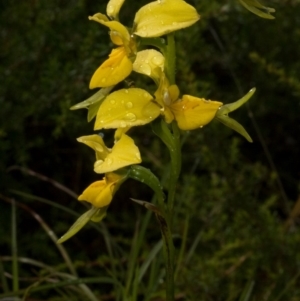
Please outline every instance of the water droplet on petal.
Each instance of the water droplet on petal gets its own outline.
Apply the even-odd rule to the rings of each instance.
[[[113,99],[111,99],[110,102],[111,104],[115,104],[117,102]]]
[[[151,72],[151,68],[150,66],[146,64],[142,64],[140,67],[142,73],[150,76]]]
[[[133,107],[133,103],[131,102],[127,102],[125,106],[126,106],[127,109],[129,109]]]
[[[172,25],[175,26],[179,23],[176,22],[172,22]]]
[[[106,82],[106,78],[102,78],[101,82],[104,83]]]
[[[200,125],[200,128],[203,128],[203,125]]]
[[[125,93],[128,94],[129,93],[128,89],[125,89]]]
[[[154,64],[159,66],[163,64],[164,60],[162,56],[154,56],[152,59],[152,61]]]
[[[128,120],[129,121],[135,121],[136,119],[136,115],[132,113],[127,113],[129,114],[126,114],[124,119]]]
[[[94,165],[94,168],[96,168],[102,165],[104,161],[102,160],[97,160]]]
[[[107,161],[106,159],[107,165],[111,165],[113,161],[111,158],[108,158]]]
[[[121,128],[125,128],[126,126],[126,122],[122,121],[121,123],[120,121],[120,126]]]

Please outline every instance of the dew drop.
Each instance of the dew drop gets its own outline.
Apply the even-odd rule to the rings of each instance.
[[[100,120],[100,123],[103,124],[104,122],[104,120]]]
[[[200,128],[203,128],[203,125],[200,125]]]
[[[128,94],[129,93],[128,89],[125,89],[125,93]]]
[[[94,168],[96,168],[102,165],[104,161],[102,160],[97,160],[94,165]]]
[[[164,25],[164,21],[159,22],[162,24],[160,25]]]
[[[179,23],[176,22],[172,22],[172,25],[175,26]]]
[[[115,104],[117,102],[113,99],[111,99],[110,102],[111,104]]]
[[[127,102],[125,106],[126,106],[127,109],[129,109],[133,107],[133,103],[131,102]]]
[[[129,121],[135,121],[136,119],[136,115],[132,113],[127,113],[129,114],[126,114],[124,119],[128,120]]]
[[[101,82],[104,83],[106,82],[106,78],[102,78]]]
[[[122,121],[121,123],[120,121],[120,126],[121,128],[125,128],[126,126],[126,122]]]
[[[162,65],[164,61],[164,60],[162,56],[155,56],[152,58],[152,62],[156,65]]]
[[[111,165],[113,161],[111,158],[108,158],[107,161],[106,159],[107,165]]]

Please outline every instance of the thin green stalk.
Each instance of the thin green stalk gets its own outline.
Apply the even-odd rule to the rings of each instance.
[[[16,208],[15,201],[16,200],[12,199],[12,259],[12,264],[13,284],[13,292],[17,292],[19,289],[18,261],[17,242],[17,236],[16,217]]]
[[[174,33],[170,33],[172,34],[168,34],[167,39],[167,46],[165,49],[165,53],[164,53],[166,61],[166,72],[167,78],[168,78],[171,85],[175,84],[175,73],[176,59],[175,44]]]
[[[172,220],[174,203],[176,191],[177,182],[180,174],[181,166],[181,149],[180,136],[180,132],[176,122],[173,122],[172,125],[174,144],[174,149],[171,155],[171,167],[169,183],[168,198],[168,206],[170,218],[170,225],[172,228]]]

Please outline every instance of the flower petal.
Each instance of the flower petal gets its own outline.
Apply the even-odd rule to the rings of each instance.
[[[116,143],[112,149],[111,153],[107,155],[104,161],[100,160],[95,162],[94,169],[95,173],[105,173],[117,170],[123,167],[135,164],[141,163],[141,158],[140,153],[138,147],[134,143],[133,139],[128,136],[124,134]]]
[[[113,196],[112,191],[113,193],[113,189],[117,182],[113,182],[107,183],[105,177],[103,180],[94,182],[84,190],[82,194],[78,197],[78,200],[82,201],[82,200],[86,201],[90,203],[94,206],[99,208],[104,207],[110,204],[111,201]]]
[[[114,31],[117,32],[123,41],[123,44],[129,43],[130,39],[130,35],[126,27],[119,22],[117,21],[110,21],[104,14],[98,13],[89,18],[89,20],[92,20],[97,22],[109,28],[110,28],[110,30],[114,32]]]
[[[96,154],[96,160],[105,160],[105,159],[108,155],[110,152],[110,151],[106,146],[102,138],[98,135],[95,134],[93,135],[84,136],[77,138],[77,141],[85,144],[95,150]]]
[[[119,12],[125,0],[110,0],[107,5],[107,15],[110,17],[117,20]]]
[[[200,17],[194,7],[188,4],[182,0],[157,0],[159,1],[152,2],[142,7],[136,14],[134,22],[136,26],[134,34],[143,37],[158,37],[180,29],[188,27],[198,21]]]
[[[113,49],[109,57],[94,73],[90,82],[90,89],[101,87],[107,87],[115,85],[123,80],[131,73],[132,69],[132,63],[127,56],[126,52],[124,47],[117,47],[119,48]]]
[[[101,105],[97,114],[96,120],[94,128],[96,130],[106,128],[123,128],[133,126],[137,126],[147,124],[160,115],[160,107],[152,101],[153,97],[145,90],[137,88],[131,88],[129,89],[122,89],[114,92],[107,96]]]
[[[185,130],[192,130],[203,126],[209,123],[215,116],[219,108],[222,104],[221,102],[215,101],[206,100],[202,98],[199,98],[188,95],[184,95],[181,101],[171,104],[170,108],[174,115],[180,129]]]
[[[159,83],[159,80],[163,71],[164,71],[164,65],[165,59],[163,55],[158,51],[153,49],[151,49],[147,50],[139,51],[133,64],[133,70],[136,72],[146,75],[150,77],[157,83]]]

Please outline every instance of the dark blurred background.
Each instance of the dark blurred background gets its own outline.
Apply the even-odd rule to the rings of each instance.
[[[216,121],[201,129],[184,134],[182,175],[178,187],[176,232],[181,233],[183,217],[190,216],[189,239],[193,240],[201,227],[202,232],[199,255],[192,264],[208,271],[195,286],[194,274],[186,274],[177,285],[190,288],[191,296],[200,296],[199,287],[205,288],[210,300],[226,300],[212,293],[216,287],[223,287],[225,296],[230,289],[229,283],[242,286],[249,278],[258,280],[257,296],[263,296],[264,289],[275,283],[282,289],[298,272],[300,267],[299,245],[300,241],[298,211],[294,210],[299,194],[300,162],[299,158],[300,65],[300,1],[265,1],[266,5],[276,8],[275,20],[262,19],[244,9],[237,1],[187,1],[196,7],[202,19],[193,26],[177,33],[177,83],[182,93],[230,103],[238,99],[254,86],[258,89],[250,102],[231,115],[244,126],[254,141],[251,145],[240,136]],[[1,0],[0,5],[0,83],[0,216],[0,255],[10,254],[10,206],[4,199],[14,199],[39,213],[60,237],[74,221],[73,217],[36,200],[33,196],[49,199],[79,212],[86,211],[80,203],[60,189],[53,186],[53,181],[61,183],[79,195],[88,184],[102,177],[93,172],[94,152],[77,142],[75,138],[93,133],[93,122],[87,123],[85,110],[69,111],[70,107],[94,94],[88,88],[91,75],[110,53],[112,46],[106,27],[88,20],[88,16],[106,9],[106,1],[76,0],[46,0],[8,1]],[[136,220],[144,215],[144,209],[129,201],[130,196],[151,201],[151,191],[139,184],[129,180],[121,188],[109,209],[105,223],[112,234],[124,240],[131,235]],[[49,261],[54,264],[57,257],[55,250],[51,251],[44,233],[28,213],[18,209],[18,224],[21,254]],[[134,129],[131,133],[141,150],[144,166],[150,167],[158,176],[162,175],[168,155],[164,147],[153,134],[150,125]],[[68,243],[81,260],[93,260],[104,250],[93,236],[93,230],[86,228]],[[135,11],[147,2],[126,0],[119,17],[126,26],[131,26]],[[219,274],[244,253],[250,258],[239,271],[224,280]],[[133,74],[130,78],[137,85],[151,85],[150,81]],[[149,228],[149,243],[160,235],[154,225]],[[236,242],[238,246],[225,255],[217,253]],[[296,300],[297,277],[289,300]],[[41,176],[30,176],[30,169],[52,180],[45,182]],[[107,130],[105,137],[109,143],[113,133]],[[276,295],[277,285],[271,293]]]

